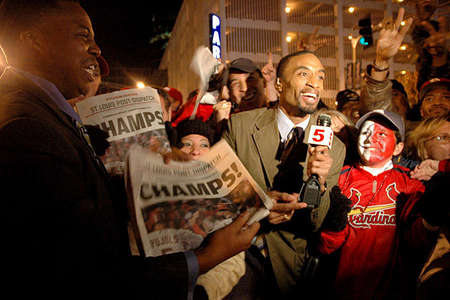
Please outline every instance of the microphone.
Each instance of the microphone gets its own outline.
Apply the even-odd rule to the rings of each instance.
[[[331,128],[331,117],[326,114],[320,114],[317,120],[317,125],[312,125],[309,134],[307,143],[314,147],[319,145],[326,146],[330,149],[332,144],[334,134]],[[319,206],[320,202],[321,193],[320,188],[320,183],[317,174],[312,174],[308,180],[303,183],[299,196],[298,201],[307,203],[309,208],[315,208]]]

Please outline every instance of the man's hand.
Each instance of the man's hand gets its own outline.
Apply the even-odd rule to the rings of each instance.
[[[314,52],[320,48],[324,47],[325,45],[329,43],[329,40],[325,39],[319,39],[318,37],[318,33],[319,27],[315,25],[313,32],[309,34],[307,38],[301,38],[298,43],[297,46],[297,51],[301,51],[305,50],[309,51]],[[296,36],[300,37],[300,33]]]
[[[221,122],[223,120],[227,120],[229,119],[232,106],[231,102],[224,100],[222,100],[214,105],[213,108],[215,114],[215,118],[217,123]]]
[[[436,31],[434,27],[427,21],[423,21],[419,24],[431,35],[424,40],[424,47],[429,54],[433,56],[433,65],[439,62],[435,62],[436,59],[440,59],[442,56],[444,60],[448,57],[446,56],[447,44],[447,23],[445,17],[439,17],[438,21],[439,23],[439,31]],[[446,60],[441,63],[445,64]]]
[[[263,76],[267,83],[274,82],[275,82],[276,78],[276,71],[274,67],[273,62],[272,54],[270,51],[268,54],[268,61],[266,65],[265,64],[261,70]]]
[[[199,249],[195,250],[199,265],[199,273],[203,274],[216,265],[229,258],[249,248],[252,240],[258,231],[260,226],[259,222],[256,222],[249,226],[246,224],[251,215],[247,212],[244,212],[232,223],[225,227],[213,233],[205,246]]]
[[[321,192],[325,191],[325,182],[333,162],[333,160],[329,154],[329,150],[327,146],[318,146],[314,147],[309,147],[308,151],[310,155],[307,164],[307,173],[310,177],[312,173],[318,175],[319,181],[321,185]]]
[[[269,197],[271,197],[273,202],[273,206],[268,216],[268,221],[273,224],[279,224],[290,220],[294,214],[295,210],[306,208],[307,204],[303,202],[298,202],[298,194],[292,194],[284,193],[276,191],[271,191],[267,193]]]
[[[270,51],[268,54],[268,61],[266,65],[261,69],[261,71],[266,82],[266,94],[267,100],[268,102],[275,101],[278,99],[278,93],[275,87],[276,75],[277,77],[276,71],[273,64],[273,59],[272,54]]]
[[[410,172],[410,176],[414,179],[427,181],[431,179],[431,177],[437,173],[439,169],[439,161],[435,160],[428,159],[423,161],[417,166],[416,166],[414,170]]]
[[[377,43],[376,52],[376,58],[375,65],[382,67],[387,67],[389,59],[393,57],[397,53],[400,46],[413,21],[412,18],[408,18],[405,25],[401,27],[401,22],[403,21],[404,13],[404,9],[400,8],[397,15],[397,18],[394,24],[392,24],[392,20],[388,20],[384,22],[383,30],[381,29]]]

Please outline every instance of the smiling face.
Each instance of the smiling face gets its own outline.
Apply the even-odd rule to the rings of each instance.
[[[229,73],[229,87],[231,100],[238,105],[239,111],[243,111],[264,106],[265,104],[265,83],[264,79],[258,71],[255,71],[251,73]]]
[[[450,91],[448,85],[447,87],[439,86],[432,89],[424,95],[420,109],[421,110],[421,114],[424,119],[428,119],[433,118],[442,117],[446,115],[450,112]]]
[[[394,131],[381,122],[371,120],[367,120],[362,124],[358,139],[358,152],[364,165],[372,167],[383,167],[394,155],[398,155],[401,151],[403,147],[403,143],[396,144],[396,139]]]
[[[324,68],[320,61],[314,54],[309,53],[305,53],[290,58],[280,77],[279,87],[280,95],[280,105],[287,115],[291,117],[303,117],[316,111],[320,96],[323,89],[325,74]]]
[[[92,92],[92,86],[98,82],[100,75],[99,65],[96,58],[100,56],[101,52],[94,40],[94,34],[91,22],[88,16],[79,4],[72,2],[60,1],[58,9],[47,10],[35,27],[29,30],[33,35],[35,39],[33,46],[37,54],[35,56],[36,60],[35,64],[38,75],[45,78],[56,85],[63,95],[68,99],[76,97],[82,94],[86,95]]]

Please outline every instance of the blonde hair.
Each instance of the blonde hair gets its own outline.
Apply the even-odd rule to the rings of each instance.
[[[436,134],[440,127],[442,127],[447,122],[449,122],[449,116],[445,116],[447,117],[442,117],[433,119],[429,119],[421,121],[418,126],[407,134],[407,139],[406,144],[408,148],[409,154],[415,158],[420,160],[424,160],[429,158],[426,150],[425,143],[432,137]]]

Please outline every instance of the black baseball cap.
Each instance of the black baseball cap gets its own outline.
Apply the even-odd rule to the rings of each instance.
[[[344,89],[346,90],[339,91],[337,95],[336,94],[337,108],[335,108],[339,111],[342,110],[343,106],[347,103],[351,101],[353,101],[358,102],[360,97],[359,96],[356,92],[349,89]]]
[[[251,60],[246,58],[240,58],[233,60],[229,65],[230,72],[232,72],[233,70],[237,70],[244,73],[251,73],[257,70],[258,70],[258,68],[256,64]]]

